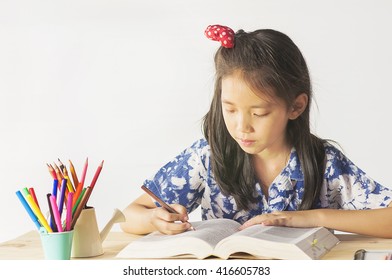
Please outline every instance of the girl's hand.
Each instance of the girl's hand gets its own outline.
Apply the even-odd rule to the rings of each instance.
[[[186,209],[184,206],[177,204],[172,204],[171,207],[176,210],[179,214],[171,213],[161,207],[151,209],[151,213],[150,220],[151,224],[161,233],[170,235],[173,234],[177,234],[188,230],[192,226],[188,222],[188,217]]]
[[[316,227],[317,225],[315,221],[316,210],[308,210],[306,211],[279,211],[271,213],[259,215],[250,219],[241,226],[240,229],[241,230],[253,225],[258,224],[269,226],[276,226],[299,227]]]

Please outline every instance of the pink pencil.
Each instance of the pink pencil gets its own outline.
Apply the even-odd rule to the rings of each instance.
[[[86,159],[83,170],[81,177],[80,184],[81,182],[81,188],[85,187],[84,186],[84,184],[86,176],[88,165],[88,158],[86,158]]]
[[[70,231],[71,230],[72,214],[73,197],[74,193],[73,192],[69,192],[68,195],[67,205],[66,222],[66,231]]]
[[[73,204],[74,206],[77,200],[78,200],[79,196],[81,193],[83,189],[85,180],[88,167],[88,158],[86,158],[86,159],[82,173],[81,178],[81,179],[76,187],[75,185],[75,193],[73,197]]]
[[[50,200],[52,207],[54,218],[58,231],[59,232],[63,232],[59,210],[56,201],[56,197],[52,195],[50,196]]]

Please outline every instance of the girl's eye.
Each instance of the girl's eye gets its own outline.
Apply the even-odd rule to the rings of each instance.
[[[227,108],[224,110],[228,113],[233,113],[236,111],[234,109],[230,109]]]
[[[264,117],[268,115],[268,113],[254,113],[253,115],[256,117]]]

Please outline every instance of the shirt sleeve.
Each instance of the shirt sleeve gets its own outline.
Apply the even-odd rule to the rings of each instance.
[[[372,179],[363,171],[354,164],[339,150],[331,145],[326,146],[326,166],[323,187],[321,193],[321,207],[325,208],[344,209],[348,209],[352,210],[357,209],[373,209],[387,207],[392,200],[392,188],[385,187]]]
[[[172,160],[159,169],[155,175],[144,181],[144,185],[164,201],[169,204],[177,203],[183,205],[189,213],[196,209],[200,205],[207,180],[207,165],[209,161],[208,151],[209,147],[205,139],[200,139],[187,148]],[[159,205],[156,201],[156,205],[159,206]]]

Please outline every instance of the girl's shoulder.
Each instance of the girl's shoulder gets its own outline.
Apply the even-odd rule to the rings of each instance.
[[[325,158],[326,162],[325,165],[327,177],[334,177],[345,174],[350,175],[357,174],[355,173],[361,172],[359,168],[346,156],[342,150],[342,148],[338,147],[338,144],[329,142],[325,142],[324,146],[325,148]]]
[[[200,138],[195,141],[187,148],[185,150],[183,153],[190,154],[195,154],[199,156],[200,157],[209,157],[210,153],[210,147],[206,139],[204,138]]]
[[[199,138],[190,145],[186,150],[189,150],[187,151],[199,154],[209,153],[210,149],[210,147],[206,139],[204,138]]]
[[[338,148],[338,144],[333,142],[327,141],[325,141],[324,144],[326,159],[327,161],[334,160],[339,160],[346,159],[346,157],[342,151],[341,147]]]
[[[200,138],[193,142],[193,143],[191,147],[195,148],[196,149],[203,149],[207,147],[208,149],[209,147],[209,145],[206,139],[204,138]]]

